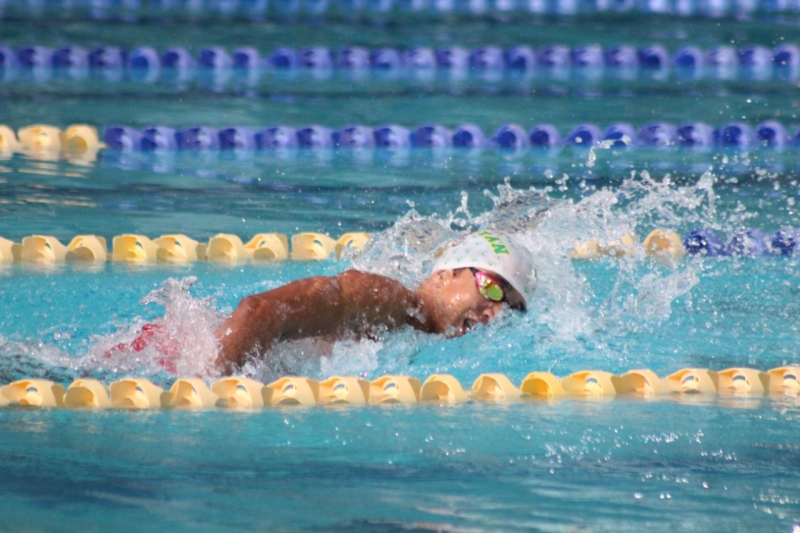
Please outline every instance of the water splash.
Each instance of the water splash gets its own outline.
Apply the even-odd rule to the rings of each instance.
[[[415,287],[430,273],[437,251],[449,242],[467,233],[488,228],[519,234],[532,231],[546,215],[553,202],[544,193],[533,188],[526,190],[514,190],[508,179],[499,187],[497,196],[486,190],[485,195],[491,198],[494,208],[487,212],[472,217],[468,207],[468,193],[461,193],[461,204],[454,212],[443,215],[422,216],[413,209],[386,231],[375,235],[365,248],[363,253],[353,259],[352,264],[353,268],[396,278],[411,287]]]
[[[164,308],[164,316],[150,323],[138,319],[113,334],[94,338],[87,355],[77,360],[75,367],[81,369],[88,369],[119,375],[134,373],[147,376],[168,372],[183,376],[216,376],[219,372],[215,364],[217,356],[217,346],[214,333],[225,318],[214,310],[215,302],[210,298],[194,298],[190,293],[190,288],[198,281],[194,276],[180,279],[170,278],[163,282],[160,288],[151,292],[140,301],[144,305],[155,304]],[[140,349],[134,348],[136,340],[142,338],[142,332],[154,326],[155,332]]]
[[[466,194],[455,213],[423,217],[413,211],[387,231],[375,236],[365,254],[353,260],[353,267],[400,278],[410,286],[416,286],[431,271],[433,254],[451,240],[474,230],[489,228],[513,232],[527,245],[537,266],[538,287],[525,317],[506,317],[462,339],[446,341],[465,345],[466,357],[451,348],[440,351],[438,346],[387,342],[383,349],[402,359],[412,359],[427,372],[453,370],[473,363],[478,354],[484,368],[519,368],[524,363],[541,369],[543,357],[548,368],[571,359],[596,360],[603,366],[620,358],[617,338],[652,333],[671,316],[673,302],[690,295],[701,279],[702,264],[695,261],[667,264],[648,258],[639,247],[620,259],[602,259],[592,267],[612,283],[599,284],[584,266],[569,257],[576,243],[597,239],[603,246],[609,246],[630,234],[642,236],[657,228],[679,230],[687,226],[730,227],[731,220],[719,220],[714,189],[715,176],[705,173],[697,183],[679,186],[669,178],[657,181],[644,172],[633,175],[618,188],[596,190],[579,199],[557,199],[538,189],[514,189],[508,181],[498,187],[497,193],[484,192],[494,202],[492,210],[472,216]],[[409,358],[402,350],[414,350],[418,353]]]

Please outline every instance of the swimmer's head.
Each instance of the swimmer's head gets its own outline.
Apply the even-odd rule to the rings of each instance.
[[[524,311],[535,289],[537,278],[531,254],[517,238],[508,233],[490,230],[482,230],[453,241],[441,250],[433,269],[434,271],[462,269],[476,269],[487,274],[493,279],[499,281],[506,293],[505,300],[511,307]]]
[[[422,311],[431,332],[454,336],[461,336],[478,324],[486,324],[495,318],[505,306],[524,311],[536,285],[536,275],[530,253],[517,239],[507,233],[488,230],[484,230],[456,240],[441,250],[434,266],[434,272],[419,288],[417,292],[422,305]]]

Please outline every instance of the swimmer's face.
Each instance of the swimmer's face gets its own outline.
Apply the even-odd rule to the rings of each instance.
[[[473,272],[468,268],[439,271],[432,276],[438,276],[435,291],[432,291],[435,298],[431,319],[434,323],[434,331],[451,337],[455,337],[463,335],[478,324],[486,324],[497,316],[506,303],[489,300],[483,297],[479,291]],[[508,298],[512,303],[516,303],[516,299],[521,297],[504,283]],[[499,276],[493,275],[498,280]]]

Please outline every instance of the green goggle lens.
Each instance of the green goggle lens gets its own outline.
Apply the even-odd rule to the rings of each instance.
[[[503,288],[492,278],[480,271],[475,270],[474,275],[479,292],[483,298],[491,301],[500,302],[504,301],[505,295]]]

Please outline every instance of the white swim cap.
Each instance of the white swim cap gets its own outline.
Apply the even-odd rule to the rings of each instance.
[[[472,267],[493,272],[503,277],[523,298],[526,306],[536,287],[536,272],[530,252],[513,235],[503,232],[488,230],[482,230],[453,241],[441,250],[433,269],[434,271]]]

